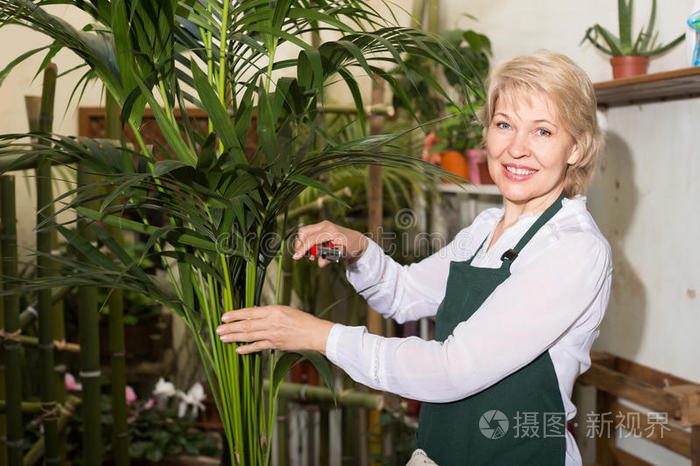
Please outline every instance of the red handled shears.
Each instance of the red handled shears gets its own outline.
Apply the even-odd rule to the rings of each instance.
[[[316,257],[321,257],[337,264],[344,256],[344,249],[343,245],[333,243],[329,241],[311,247],[306,254],[307,257],[313,256]]]

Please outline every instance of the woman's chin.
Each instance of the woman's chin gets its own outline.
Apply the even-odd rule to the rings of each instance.
[[[494,181],[502,195],[511,202],[521,202],[529,200],[531,193],[527,187],[522,185],[522,182],[517,184],[509,180],[504,179],[494,180]]]

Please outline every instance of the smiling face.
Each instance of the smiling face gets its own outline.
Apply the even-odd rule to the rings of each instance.
[[[510,95],[504,95],[498,98],[486,138],[489,171],[495,183],[503,195],[507,203],[518,205],[522,213],[538,211],[552,203],[563,190],[567,165],[576,161],[578,157],[578,151],[573,138],[558,119],[554,106],[546,96],[539,94],[524,94],[516,92]]]

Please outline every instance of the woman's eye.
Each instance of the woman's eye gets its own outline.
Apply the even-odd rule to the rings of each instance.
[[[541,136],[547,136],[551,135],[551,132],[545,129],[541,129],[541,128],[537,130],[537,134]]]
[[[503,129],[509,129],[510,127],[511,126],[507,123],[503,122],[498,122],[497,124],[496,122],[496,127]]]

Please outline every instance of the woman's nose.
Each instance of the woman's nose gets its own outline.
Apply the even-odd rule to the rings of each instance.
[[[508,147],[508,151],[511,156],[515,158],[520,158],[526,156],[530,154],[530,150],[527,137],[527,134],[518,131],[513,134],[512,138]]]

